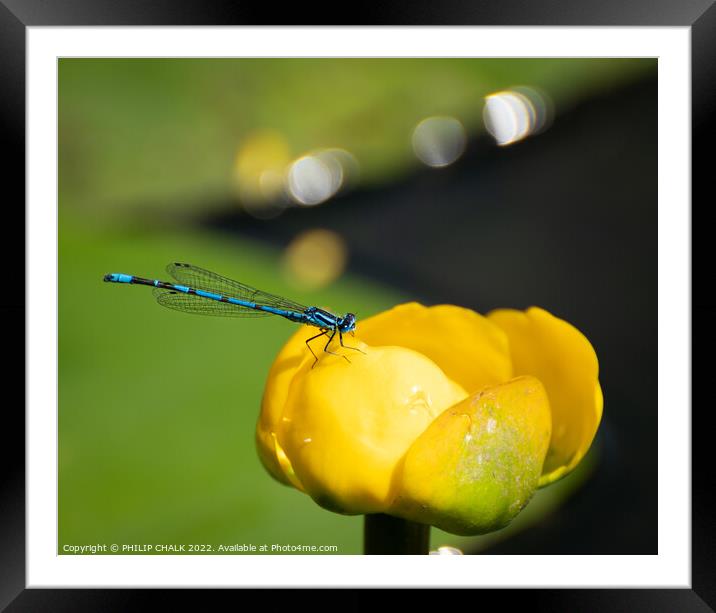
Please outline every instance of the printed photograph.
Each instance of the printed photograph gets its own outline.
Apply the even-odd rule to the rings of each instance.
[[[58,555],[657,554],[657,58],[58,58],[58,258],[59,262]]]

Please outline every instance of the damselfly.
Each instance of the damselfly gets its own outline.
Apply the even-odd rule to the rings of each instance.
[[[341,344],[345,349],[362,350],[343,344],[343,335],[356,329],[356,318],[352,312],[341,317],[314,306],[307,307],[282,297],[270,294],[193,265],[182,263],[171,263],[165,269],[178,283],[155,280],[119,273],[111,273],[104,276],[105,282],[145,285],[153,287],[156,300],[160,305],[183,312],[206,315],[234,317],[254,317],[278,315],[291,321],[319,328],[320,332],[305,342],[315,359],[313,365],[319,360],[310,345],[311,341],[323,336],[329,336],[323,351],[338,356],[328,348],[337,333]]]

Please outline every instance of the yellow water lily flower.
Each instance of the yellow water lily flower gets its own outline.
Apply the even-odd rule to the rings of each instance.
[[[337,341],[329,348],[340,355],[320,353],[317,365],[304,342],[316,332],[306,327],[299,329],[280,351],[269,373],[256,432],[257,446],[262,463],[275,478],[310,495],[322,507],[345,514],[383,513],[435,526],[457,534],[479,534],[505,527],[528,502],[536,490],[570,473],[585,455],[597,431],[603,407],[596,354],[588,340],[573,326],[540,308],[493,311],[486,316],[450,304],[431,307],[409,302],[360,322],[355,336],[345,341],[363,352],[341,348]]]

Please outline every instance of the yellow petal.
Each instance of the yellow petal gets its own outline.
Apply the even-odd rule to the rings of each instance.
[[[508,309],[495,310],[488,314],[488,318],[504,330],[508,337],[515,375],[531,374],[541,380],[547,391],[552,413],[552,437],[539,486],[546,485],[569,473],[580,461],[589,449],[601,419],[603,401],[598,380],[598,361],[594,350],[586,337],[570,324],[537,307],[532,307],[525,312]]]
[[[440,367],[446,375],[469,392],[475,392],[489,385],[494,385],[508,380],[513,376],[507,338],[503,331],[485,317],[469,309],[448,305],[426,307],[417,303],[407,303],[358,322],[356,336],[371,346],[395,345],[412,349],[428,357]]]
[[[311,355],[304,342],[316,333],[315,329],[302,325],[291,337],[280,351],[269,372],[263,396],[261,410],[256,430],[256,444],[259,457],[263,465],[271,475],[282,483],[303,489],[295,477],[291,464],[276,439],[276,430],[280,424],[290,385],[301,364]]]
[[[547,395],[540,381],[532,377],[521,377],[504,384],[484,389],[443,412],[411,446],[397,470],[393,486],[395,497],[390,513],[411,520],[434,525],[451,533],[467,535],[485,533],[504,527],[527,504],[537,487],[550,438],[551,419]]]
[[[413,442],[443,410],[465,397],[467,393],[452,381],[428,358],[409,349],[397,347],[371,347],[361,344],[364,353],[351,352],[349,364],[340,356],[322,355],[315,368],[311,368],[312,359],[303,364],[293,379],[281,418],[276,430],[279,445],[284,451],[305,491],[324,507],[344,513],[372,513],[385,511],[389,503],[391,480],[396,465]],[[330,349],[340,351],[338,344]]]

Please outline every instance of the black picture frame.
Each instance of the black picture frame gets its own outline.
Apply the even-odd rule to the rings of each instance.
[[[632,0],[628,2],[601,2],[545,0],[526,3],[522,0],[493,0],[476,2],[405,0],[387,3],[354,3],[347,8],[360,25],[690,26],[692,45],[692,273],[708,263],[711,255],[697,245],[696,232],[707,230],[695,202],[707,199],[706,183],[711,174],[706,150],[714,133],[714,121],[710,111],[716,101],[716,7],[711,0]],[[26,28],[33,26],[188,25],[282,25],[330,25],[336,20],[335,5],[311,4],[284,5],[279,12],[265,3],[185,0],[150,2],[95,0],[0,0],[0,117],[7,156],[3,171],[7,193],[4,213],[8,231],[0,242],[6,262],[24,261],[24,217],[25,107],[25,55]],[[570,611],[701,611],[716,610],[716,511],[709,493],[716,487],[706,423],[708,407],[694,403],[692,414],[692,589],[554,589],[506,591],[485,590],[479,601],[498,599],[502,607],[528,602],[531,610]],[[193,591],[82,589],[50,590],[25,589],[25,504],[24,403],[5,393],[3,419],[2,469],[0,473],[0,607],[12,611],[50,610],[55,611],[125,610],[139,604],[168,606],[173,598],[207,609],[207,594]],[[25,321],[24,291],[15,286],[12,292],[3,292],[0,302],[6,353],[5,380],[15,387],[24,379],[25,329],[16,322]],[[709,345],[716,335],[705,319],[714,313],[716,306],[692,286],[692,326],[701,325],[692,348]],[[271,595],[273,609],[285,598],[294,606],[314,606],[316,597],[306,593]],[[325,602],[358,606],[369,595],[365,590],[356,599],[334,594]],[[709,381],[708,364],[693,362],[692,380]]]

